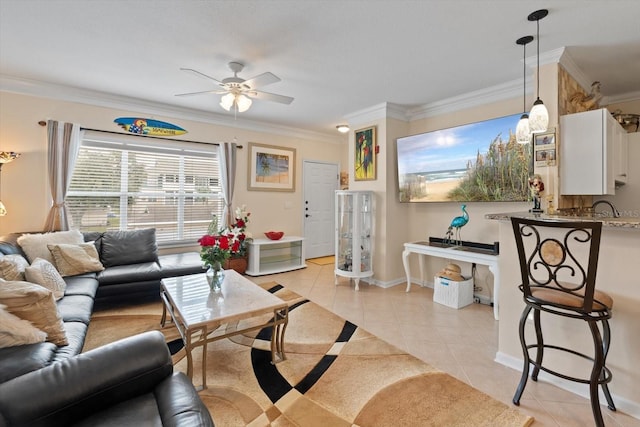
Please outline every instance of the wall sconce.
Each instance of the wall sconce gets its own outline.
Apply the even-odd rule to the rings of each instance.
[[[548,10],[542,9],[531,13],[528,17],[528,21],[536,21],[537,25],[537,73],[536,71],[537,79],[537,98],[533,105],[529,115],[529,122],[531,133],[537,133],[544,132],[548,129],[549,116],[546,107],[539,96],[540,80],[539,57],[540,57],[539,50],[539,21],[548,15]]]
[[[341,133],[345,133],[349,132],[350,129],[348,125],[346,124],[341,124],[337,126],[336,125],[336,129]]]
[[[0,154],[0,180],[1,178],[1,173],[2,167],[5,163],[9,163],[18,158],[20,155],[19,153],[2,151]],[[0,216],[4,216],[7,214],[7,210],[1,200],[1,179],[0,182]]]

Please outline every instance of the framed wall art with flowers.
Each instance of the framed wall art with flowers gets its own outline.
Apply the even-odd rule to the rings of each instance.
[[[375,180],[377,171],[376,156],[377,151],[376,130],[376,126],[355,131],[354,179],[357,181],[368,180]]]

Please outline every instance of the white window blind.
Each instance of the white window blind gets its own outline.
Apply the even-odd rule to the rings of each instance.
[[[219,165],[215,147],[211,145],[97,132],[86,130],[75,167],[66,201],[70,214],[71,228],[83,231],[129,230],[155,227],[158,244],[193,243],[206,232],[213,215],[222,216],[223,202],[219,179]]]

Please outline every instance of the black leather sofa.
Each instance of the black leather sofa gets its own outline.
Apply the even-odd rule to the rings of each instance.
[[[79,354],[82,350],[94,306],[125,303],[133,304],[155,298],[159,300],[159,291],[162,278],[178,276],[203,272],[202,262],[197,252],[166,255],[158,255],[154,229],[97,233],[83,233],[85,241],[94,241],[105,270],[98,273],[91,273],[63,278],[67,284],[64,297],[57,301],[57,308],[63,322],[69,344],[65,346],[58,346],[50,342],[46,342],[5,348],[0,348],[0,383]],[[16,242],[21,233],[15,233],[10,235],[0,237],[0,254],[24,254]]]
[[[156,330],[131,337],[106,345],[0,384],[0,427],[28,426],[33,427],[66,426],[116,426],[120,427],[161,425],[166,426],[214,426],[213,420],[189,379],[183,373],[174,373],[171,357],[162,334]]]
[[[96,274],[87,275],[96,279],[99,285],[95,294],[95,303],[99,305],[105,303],[135,301],[141,297],[158,296],[162,278],[205,272],[198,252],[194,252],[159,255],[156,241],[155,228],[126,231],[89,232],[83,233],[85,242],[94,242],[101,261],[106,269]],[[17,243],[17,239],[24,233],[13,233],[6,236],[0,236],[0,254],[20,254],[25,255]]]

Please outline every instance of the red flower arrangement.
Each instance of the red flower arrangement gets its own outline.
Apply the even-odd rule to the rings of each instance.
[[[215,214],[211,223],[208,228],[208,233],[197,240],[201,247],[200,256],[206,266],[211,266],[217,263],[224,264],[229,258],[245,256],[247,249],[247,237],[245,233],[246,226],[250,213],[245,213],[245,206],[241,208],[237,208],[235,222],[229,227],[218,231],[218,220]]]

